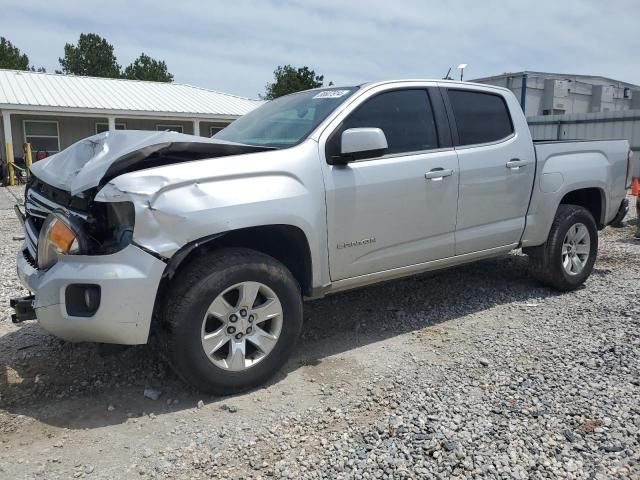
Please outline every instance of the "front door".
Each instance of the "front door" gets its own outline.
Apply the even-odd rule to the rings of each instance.
[[[382,129],[387,139],[388,149],[383,156],[355,161],[345,165],[327,165],[324,170],[326,194],[330,272],[332,281],[388,270],[453,256],[458,192],[458,160],[453,148],[441,148],[428,89],[406,89],[381,92],[366,100],[347,117],[328,142],[339,142],[343,131],[349,128],[374,127]]]

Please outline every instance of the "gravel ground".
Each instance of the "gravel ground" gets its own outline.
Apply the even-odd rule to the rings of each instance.
[[[11,198],[5,188],[0,191],[1,304],[0,331],[0,479],[102,478],[347,478],[516,478],[640,478],[640,241],[633,240],[636,212],[627,228],[603,230],[596,269],[584,288],[564,295],[538,286],[526,276],[526,257],[515,254],[454,269],[353,291],[306,304],[303,337],[294,357],[268,386],[245,394],[226,398],[207,397],[186,389],[162,361],[154,344],[122,350],[62,342],[47,335],[34,321],[17,328],[9,320],[8,298],[22,291],[15,277],[14,253],[18,245],[11,237],[21,232],[10,208]]]

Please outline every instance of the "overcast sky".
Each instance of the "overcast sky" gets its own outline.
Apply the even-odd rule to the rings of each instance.
[[[362,0],[210,1],[60,0],[0,0],[0,33],[29,55],[32,64],[54,72],[66,42],[76,43],[80,33],[98,33],[114,45],[119,64],[126,66],[141,52],[166,61],[177,82],[255,98],[272,78],[276,66],[288,63],[297,66],[307,65],[338,85],[393,78],[442,78],[450,67],[467,62],[466,79],[525,69],[569,73],[595,74],[640,84],[640,0],[531,0],[527,1],[507,0]]]

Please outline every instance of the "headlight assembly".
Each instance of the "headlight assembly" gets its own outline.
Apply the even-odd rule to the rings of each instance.
[[[86,241],[81,226],[78,221],[69,217],[62,211],[56,210],[47,217],[40,231],[38,242],[37,257],[38,268],[46,270],[51,267],[57,262],[60,255],[74,255],[86,253]]]

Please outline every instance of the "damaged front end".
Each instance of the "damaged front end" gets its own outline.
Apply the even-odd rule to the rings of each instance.
[[[41,270],[46,270],[55,264],[59,255],[108,255],[121,250],[131,243],[135,221],[135,213],[133,205],[129,202],[102,203],[93,201],[95,193],[90,191],[82,195],[71,196],[68,192],[49,186],[33,176],[25,189],[25,202],[26,218],[24,219],[26,252],[31,263]]]
[[[31,178],[25,189],[25,212],[17,211],[25,229],[25,240],[17,256],[18,278],[33,295],[11,300],[16,323],[36,318],[46,330],[65,340],[125,344],[141,344],[147,341],[157,292],[163,274],[167,266],[165,257],[135,242],[134,231],[147,232],[150,228],[145,217],[139,217],[142,203],[173,179],[148,173],[147,169],[217,157],[262,151],[271,149],[225,143],[169,132],[144,132],[126,131],[100,134],[81,141],[61,152],[33,165]],[[114,190],[113,181],[124,174],[133,173],[145,178],[133,197]],[[198,176],[197,165],[191,165],[189,177]]]
[[[25,231],[25,239],[17,258],[19,279],[34,294],[9,300],[14,312],[12,322],[17,323],[38,318],[37,311],[64,306],[62,310],[58,308],[60,315],[70,317],[91,317],[96,314],[101,303],[102,291],[99,281],[83,282],[78,274],[78,282],[70,281],[51,283],[52,279],[59,280],[59,272],[70,265],[82,268],[82,259],[92,258],[100,259],[109,258],[131,245],[135,220],[134,206],[129,202],[102,203],[93,201],[95,192],[72,196],[68,192],[50,186],[32,176],[25,189],[25,213],[18,206],[16,210]],[[60,261],[66,261],[64,268],[56,268]],[[44,285],[56,285],[45,292]],[[81,261],[74,264],[73,259]]]
[[[121,250],[132,242],[136,212],[130,198],[116,199],[104,197],[110,181],[123,174],[204,159],[264,151],[271,148],[219,142],[174,132],[121,131],[99,134],[80,141],[63,151],[33,165],[31,179],[25,190],[26,217],[25,222],[26,243],[30,261],[40,269],[47,270],[59,255],[108,255]],[[153,175],[145,175],[142,189],[152,194],[163,187]],[[102,190],[102,198],[96,198]],[[173,179],[164,179],[167,184]]]
[[[135,210],[130,202],[103,203],[93,201],[94,191],[89,191],[82,195],[74,195],[46,184],[33,176],[25,188],[25,242],[31,262],[40,269],[46,270],[54,264],[58,255],[108,255],[123,249],[131,242],[135,220]]]
[[[33,176],[26,188],[24,222],[25,240],[16,258],[18,275],[21,282],[32,294],[26,297],[11,299],[11,305],[16,313],[12,317],[15,324],[35,318],[49,332],[65,340],[125,344],[141,344],[147,341],[156,292],[166,263],[133,245],[132,239],[135,222],[135,211],[133,205],[127,201],[104,203],[95,201],[95,189],[75,195],[46,184]]]

